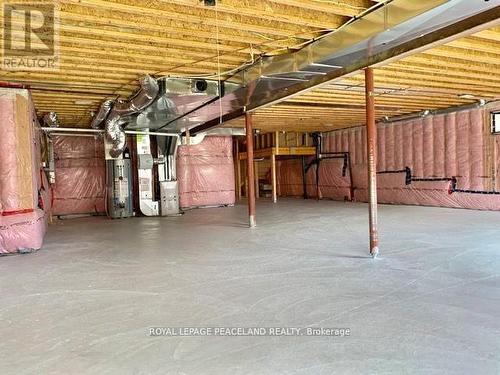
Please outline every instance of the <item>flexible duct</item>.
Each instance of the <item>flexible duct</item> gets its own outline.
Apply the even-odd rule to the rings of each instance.
[[[43,116],[43,120],[44,126],[49,127],[59,127],[58,117],[56,112],[48,112]]]
[[[107,120],[105,128],[106,132],[106,138],[113,144],[111,149],[109,153],[111,157],[115,158],[119,157],[125,148],[126,144],[126,136],[124,131],[120,122],[120,116],[116,115]]]
[[[91,127],[95,129],[99,129],[101,125],[104,121],[110,112],[113,106],[113,101],[111,100],[105,100],[101,105],[98,112],[97,113],[94,117],[91,124]]]
[[[106,137],[113,145],[110,154],[113,157],[118,157],[124,150],[126,143],[126,136],[122,126],[128,121],[124,117],[141,111],[150,105],[154,100],[158,94],[159,90],[158,84],[156,80],[148,75],[140,80],[141,88],[132,98],[126,101],[117,101],[110,112],[105,124]]]
[[[123,116],[132,114],[141,111],[150,105],[157,95],[159,91],[159,87],[157,81],[149,75],[147,75],[140,80],[141,88],[132,98],[126,101],[119,100],[115,104],[113,109],[112,114],[117,114]]]

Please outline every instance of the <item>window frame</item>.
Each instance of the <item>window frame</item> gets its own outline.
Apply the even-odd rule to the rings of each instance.
[[[498,135],[500,135],[500,110],[490,111],[490,120],[491,134]]]

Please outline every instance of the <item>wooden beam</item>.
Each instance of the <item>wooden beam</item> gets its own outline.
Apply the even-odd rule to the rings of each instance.
[[[307,147],[301,146],[297,147],[294,146],[290,147],[284,147],[274,148],[276,147],[254,150],[253,154],[254,158],[270,158],[273,154],[277,156],[302,156],[315,155],[315,147]],[[240,160],[247,160],[247,152],[243,152],[239,154]]]

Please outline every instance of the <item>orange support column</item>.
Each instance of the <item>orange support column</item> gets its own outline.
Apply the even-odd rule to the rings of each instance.
[[[378,254],[379,250],[378,245],[377,205],[377,177],[376,173],[377,163],[377,130],[375,120],[374,84],[373,73],[373,68],[365,68],[365,75],[366,107],[367,144],[368,170],[368,186],[369,208],[369,223],[370,245],[370,254],[375,258]]]
[[[256,212],[255,203],[254,164],[253,139],[253,127],[251,114],[247,113],[245,114],[246,130],[246,138],[247,156],[246,160],[247,164],[247,178],[248,182],[247,189],[248,187],[247,195],[248,203],[249,223],[249,227],[256,227],[256,221],[255,210]]]

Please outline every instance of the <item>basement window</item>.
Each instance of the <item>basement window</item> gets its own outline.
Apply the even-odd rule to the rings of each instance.
[[[495,111],[497,112],[491,112],[491,132],[494,134],[500,134],[500,111]]]

